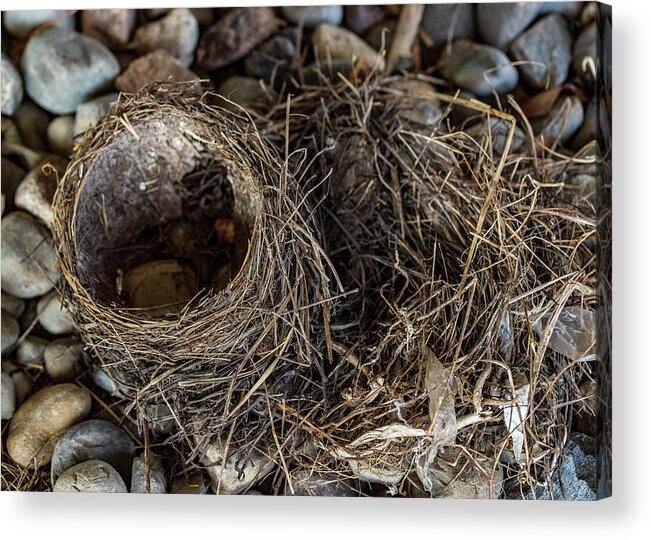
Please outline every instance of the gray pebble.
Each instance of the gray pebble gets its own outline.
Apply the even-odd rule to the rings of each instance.
[[[500,50],[490,46],[477,44],[466,40],[457,40],[452,46],[445,60],[445,73],[457,85],[481,97],[489,95],[494,91],[498,93],[504,93],[512,90],[518,83],[518,70],[510,64],[510,59]]]
[[[71,115],[59,116],[53,119],[48,126],[47,133],[48,143],[51,150],[61,157],[68,157],[73,153],[74,137],[74,129],[75,117]]]
[[[59,269],[49,233],[46,228],[26,212],[16,211],[5,215],[2,219],[1,276],[2,288],[7,292],[15,296],[25,299],[43,295],[52,289],[54,284],[59,279]]]
[[[192,63],[199,38],[199,26],[196,18],[189,9],[181,8],[171,10],[165,17],[138,28],[133,39],[137,52],[141,55],[159,49],[164,49],[180,60],[186,68]]]
[[[0,68],[1,78],[1,84],[0,101],[2,114],[8,116],[12,116],[18,108],[22,101],[24,93],[22,79],[18,71],[6,54],[2,51]]]
[[[353,486],[349,481],[335,474],[323,473],[307,470],[297,471],[291,473],[291,481],[294,492],[294,496],[346,497],[352,497],[356,495]],[[292,495],[291,489],[288,484],[285,488],[285,495]]]
[[[491,141],[492,150],[495,155],[501,155],[504,151],[508,134],[511,126],[511,123],[504,119],[491,116],[490,119],[485,118],[480,122],[467,129],[467,133],[481,144],[484,144],[484,140],[490,137]],[[509,153],[513,153],[522,147],[525,141],[525,135],[523,130],[516,125],[510,147],[509,148]]]
[[[281,8],[282,13],[285,18],[296,25],[303,23],[306,28],[312,28],[322,23],[334,25],[340,25],[343,19],[344,9],[342,5],[333,5],[329,6],[310,6],[306,7],[292,6],[285,6]]]
[[[80,104],[77,108],[75,116],[73,134],[76,136],[93,127],[99,122],[100,118],[109,112],[112,104],[117,101],[119,97],[117,93],[111,93]]]
[[[14,382],[11,376],[7,373],[3,371],[1,375],[0,402],[1,419],[6,420],[11,419],[15,410],[16,402],[16,396]]]
[[[22,62],[26,91],[35,102],[50,112],[57,114],[68,114],[74,112],[78,105],[110,86],[120,70],[119,63],[111,51],[98,41],[82,34],[53,27],[31,38],[25,49]]]
[[[53,341],[46,346],[43,352],[43,360],[48,374],[54,381],[61,382],[66,382],[73,381],[77,376],[81,369],[83,354],[83,347],[79,341],[73,337],[65,337]]]
[[[72,30],[74,25],[74,17],[72,12],[61,10],[12,10],[10,11],[3,11],[2,17],[4,28],[12,35],[18,38],[23,39],[27,38],[32,31],[44,24],[59,19],[55,24],[59,27]]]
[[[37,310],[39,322],[44,329],[50,333],[56,335],[68,334],[74,331],[75,327],[73,317],[67,306],[63,306],[60,297],[56,291],[52,291],[47,295],[40,299],[37,306]]]
[[[19,108],[15,112],[13,119],[22,142],[22,144],[37,152],[47,152],[48,148],[47,141],[47,127],[50,121],[48,113],[32,101],[28,99],[23,101]]]
[[[163,494],[167,493],[167,474],[163,463],[160,457],[152,454],[150,457],[150,472],[149,476],[150,482],[150,488],[149,493],[154,494]],[[130,493],[148,493],[147,488],[147,473],[144,454],[134,458],[132,467],[131,486]]]
[[[34,382],[32,378],[22,370],[21,371],[17,371],[11,374],[12,379],[14,383],[15,390],[16,396],[16,403],[19,404],[23,402],[31,392]]]
[[[2,155],[0,171],[1,179],[1,185],[2,193],[6,199],[7,211],[9,212],[15,209],[13,202],[16,188],[24,177],[27,171],[22,167],[18,165],[11,160],[3,156]],[[2,149],[6,148],[10,144],[5,134],[2,135]]]
[[[541,2],[539,14],[557,13],[572,18],[578,17],[581,14],[583,6],[592,2],[572,1],[562,1],[560,2]]]
[[[244,66],[246,75],[254,78],[269,79],[275,72],[280,79],[285,80],[297,66],[298,60],[296,47],[293,41],[290,37],[281,34],[273,37],[262,45],[246,58]]]
[[[39,365],[43,363],[43,356],[48,340],[35,336],[28,335],[24,338],[18,346],[16,352],[16,359],[19,364],[28,365]]]
[[[2,291],[1,294],[1,303],[2,309],[10,314],[17,319],[21,317],[25,310],[25,302],[21,299]]]
[[[584,121],[581,127],[575,135],[572,141],[572,147],[577,150],[578,150],[590,142],[596,140],[598,128],[598,121],[597,116],[598,112],[597,107],[596,100],[592,100],[588,105],[585,111],[584,117]]]
[[[132,462],[135,455],[135,444],[126,432],[118,426],[105,420],[94,419],[78,423],[67,430],[56,443],[52,456],[51,469],[51,477],[53,485],[63,473],[75,465],[90,460],[100,460],[111,465],[126,482],[130,482]]]
[[[475,15],[475,8],[473,4],[465,3],[452,3],[450,4],[431,4],[426,7],[423,16],[421,26],[433,41],[435,46],[443,45],[450,41],[460,38],[466,38],[474,41],[476,36]]]
[[[383,7],[378,5],[346,5],[344,8],[344,22],[346,27],[361,36],[385,18],[385,13]]]
[[[107,372],[97,367],[95,367],[92,372],[92,379],[95,384],[113,396],[122,398],[130,395],[129,390],[114,377],[109,376]]]
[[[578,97],[573,96],[559,98],[554,105],[551,110],[544,118],[539,121],[534,123],[534,127],[538,135],[543,135],[547,138],[554,140],[559,139],[563,143],[567,142],[579,129],[583,123],[584,117],[583,105]]]
[[[593,83],[598,64],[597,35],[598,31],[596,21],[585,27],[578,37],[574,45],[572,64],[575,73],[587,83]]]
[[[544,89],[555,87],[563,83],[567,78],[572,57],[572,37],[567,28],[567,21],[562,15],[552,14],[543,18],[515,40],[511,46],[511,52],[514,59],[523,63],[518,66],[523,76],[528,83],[537,88]]]
[[[259,80],[253,78],[240,76],[232,76],[222,83],[217,89],[217,94],[223,96],[236,104],[246,108],[255,108],[255,106],[266,103],[266,97]],[[239,111],[240,109],[234,105],[221,100],[218,104],[228,110]]]
[[[63,177],[68,162],[58,157],[52,157],[37,166],[28,173],[16,189],[14,199],[16,207],[27,211],[49,226],[53,220],[52,201],[59,180]]]
[[[505,50],[511,41],[525,30],[538,15],[540,8],[540,2],[513,2],[509,3],[481,3],[476,5],[477,11],[476,18],[480,33],[484,41],[488,44]]]
[[[61,475],[53,486],[53,492],[109,493],[127,493],[127,489],[124,481],[116,470],[107,463],[97,460],[90,460],[76,465],[67,470]]]

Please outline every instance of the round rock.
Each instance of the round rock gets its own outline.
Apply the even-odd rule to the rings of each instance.
[[[52,341],[44,348],[43,355],[44,364],[48,374],[55,381],[70,381],[74,380],[81,370],[83,347],[79,341],[73,337],[67,337]]]
[[[126,48],[129,44],[130,39],[136,23],[136,10],[130,9],[93,9],[81,11],[81,25],[83,33],[97,39],[102,42],[111,49],[118,50]]]
[[[1,332],[1,350],[3,355],[8,351],[10,351],[16,342],[20,334],[20,328],[15,318],[3,309],[0,320]]]
[[[53,486],[53,492],[109,493],[128,493],[125,483],[118,472],[107,463],[97,460],[90,460],[76,465],[67,470],[61,475]]]
[[[74,26],[74,17],[72,12],[61,10],[14,10],[10,11],[3,11],[2,17],[4,28],[12,35],[20,39],[24,39],[28,37],[31,32],[43,24],[57,20],[55,24],[59,27],[72,30]]]
[[[244,64],[245,72],[248,76],[261,79],[269,79],[274,72],[279,74],[281,79],[286,78],[297,67],[298,61],[296,47],[292,39],[288,36],[280,34],[273,37],[262,45],[250,55],[246,59]]]
[[[52,201],[57,185],[58,179],[62,178],[68,163],[61,158],[53,157],[40,164],[29,172],[17,187],[14,198],[16,207],[25,210],[42,221],[49,226],[53,220]]]
[[[110,111],[112,104],[118,100],[118,93],[111,93],[86,102],[79,105],[76,110],[73,133],[76,136],[93,127],[98,123],[100,119]]]
[[[73,317],[67,306],[63,305],[57,291],[53,291],[48,294],[39,300],[37,307],[38,318],[41,326],[50,333],[56,335],[68,334],[74,331],[75,327]]]
[[[35,102],[47,110],[55,114],[68,114],[74,112],[79,104],[86,101],[111,85],[120,70],[119,63],[111,51],[98,41],[82,34],[53,27],[31,38],[25,49],[22,62],[26,91]]]
[[[189,9],[182,8],[171,10],[166,16],[161,19],[140,27],[136,31],[134,38],[135,50],[141,55],[159,49],[164,49],[179,60],[186,67],[192,63],[195,49],[199,39],[199,26],[196,18]]]
[[[244,108],[254,108],[258,105],[266,103],[266,96],[259,80],[250,77],[236,76],[226,79],[217,89],[216,93],[226,98],[233,103],[225,102],[220,102],[220,106],[233,111],[238,111],[238,105]]]
[[[67,470],[77,464],[90,460],[101,460],[111,465],[127,483],[130,482],[132,462],[136,454],[134,442],[122,428],[108,421],[97,419],[82,422],[68,429],[59,439],[52,454],[51,473],[52,484],[56,483],[58,478]]]
[[[124,92],[134,93],[141,89],[145,85],[155,82],[172,81],[177,82],[190,81],[199,78],[196,74],[186,68],[179,60],[163,49],[158,49],[134,60],[129,64],[127,69],[117,78],[115,84],[117,89]]]
[[[16,359],[19,364],[28,365],[39,365],[43,363],[43,356],[48,340],[35,336],[30,335],[24,338],[18,346],[16,352]]]
[[[74,129],[75,117],[70,114],[65,116],[59,116],[53,119],[48,126],[47,131],[47,137],[49,146],[51,150],[60,156],[67,158],[72,154],[74,142]]]
[[[472,40],[476,38],[475,15],[475,5],[467,3],[451,3],[449,4],[431,4],[426,7],[423,16],[421,24],[422,27],[432,40],[436,46],[442,45],[450,41],[460,38],[464,38]]]
[[[356,35],[345,29],[336,26],[325,24],[320,24],[316,28],[312,36],[312,41],[315,51],[316,58],[322,62],[330,59],[335,60],[340,59],[349,60],[354,57],[368,67],[373,67],[377,65],[380,69],[384,69],[384,60],[375,49]]]
[[[567,142],[579,129],[583,123],[584,117],[583,105],[580,99],[576,96],[560,97],[554,105],[549,113],[542,119],[534,124],[538,135],[542,135],[551,140],[559,139],[563,143]]]
[[[136,457],[133,461],[131,479],[131,486],[130,493],[140,493],[163,494],[167,493],[167,474],[163,463],[160,457],[154,455],[150,455],[149,480],[149,492],[147,489],[147,469],[144,454]]]
[[[9,294],[2,290],[1,295],[1,302],[2,309],[17,319],[21,317],[25,310],[25,302],[21,299],[13,296]]]
[[[597,68],[598,53],[597,46],[597,37],[598,31],[596,21],[584,28],[579,35],[574,45],[572,65],[575,72],[578,75],[585,81],[589,83],[594,82]]]
[[[23,299],[36,297],[44,294],[51,290],[59,277],[59,269],[49,233],[45,227],[37,222],[32,216],[25,212],[18,211],[5,215],[2,220],[1,277],[2,287],[6,292]]]
[[[511,41],[530,25],[537,16],[540,10],[540,2],[512,2],[510,3],[481,3],[476,5],[476,19],[481,36],[486,43],[495,47],[505,50]]]
[[[23,85],[21,77],[18,71],[6,54],[2,51],[1,58],[0,71],[1,75],[0,98],[1,111],[3,115],[12,116],[18,108],[23,98]]]
[[[383,7],[378,5],[346,5],[344,8],[344,21],[346,28],[361,36],[385,18],[385,13]]]
[[[285,18],[296,25],[302,24],[307,28],[312,28],[322,23],[333,25],[340,25],[343,19],[344,9],[342,5],[333,5],[329,6],[310,6],[306,7],[292,6],[285,6],[281,8],[282,13]]]
[[[24,101],[16,111],[13,118],[17,130],[21,139],[21,144],[27,147],[31,150],[44,153],[48,151],[46,134],[50,119],[48,113],[32,101],[28,99]]]
[[[7,372],[2,372],[1,375],[0,400],[0,404],[1,420],[9,420],[14,414],[16,402],[16,396],[14,382],[11,376]]]
[[[12,418],[7,439],[7,451],[12,460],[23,467],[35,466],[38,468],[50,462],[57,439],[63,431],[82,420],[89,414],[91,406],[91,398],[88,391],[76,385],[65,383],[46,387],[33,395],[21,405]]]

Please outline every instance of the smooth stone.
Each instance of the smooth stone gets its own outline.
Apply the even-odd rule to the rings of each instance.
[[[396,109],[399,116],[406,121],[425,126],[434,126],[441,120],[443,113],[440,107],[440,102],[436,96],[434,88],[424,81],[412,80],[399,80],[393,87],[401,92],[405,96],[396,104]]]
[[[129,396],[131,393],[115,376],[111,377],[107,372],[99,368],[95,367],[92,372],[92,379],[95,384],[110,394],[115,397],[122,398]]]
[[[75,137],[83,133],[83,132],[96,126],[102,117],[109,113],[111,109],[111,105],[117,101],[119,97],[117,93],[112,93],[94,99],[81,104],[77,107],[75,117],[73,132]]]
[[[48,144],[51,150],[58,155],[67,159],[73,153],[74,139],[74,130],[75,118],[72,114],[66,116],[59,116],[53,119],[48,126],[47,133]]]
[[[73,384],[66,383],[49,386],[35,393],[20,406],[12,418],[7,439],[7,450],[10,457],[19,465],[26,467],[34,466],[38,468],[50,462],[54,448],[58,438],[63,431],[87,417],[91,408],[91,397],[87,390]]]
[[[120,427],[108,421],[99,419],[93,419],[81,422],[69,428],[59,439],[53,451],[51,465],[51,478],[53,485],[65,471],[78,464],[90,460],[100,460],[112,466],[126,482],[130,482],[132,462],[136,454],[136,445],[129,435]]]
[[[72,30],[74,26],[74,17],[72,12],[64,10],[13,10],[9,11],[3,11],[2,15],[3,25],[7,32],[20,39],[26,39],[32,31],[44,24],[52,22],[59,19],[55,24],[59,27]],[[66,13],[70,15],[65,17]]]
[[[196,62],[199,67],[206,70],[215,70],[231,64],[245,56],[261,43],[265,41],[279,29],[281,21],[275,15],[273,9],[266,7],[247,8],[243,7],[231,11],[206,30],[203,34],[196,51]]]
[[[592,100],[587,106],[585,110],[583,123],[581,127],[574,136],[572,142],[572,147],[577,150],[589,143],[596,140],[598,132],[598,113],[596,100]]]
[[[70,468],[61,475],[53,486],[53,492],[108,493],[128,493],[125,483],[117,471],[107,463],[97,460],[92,460],[80,463]]]
[[[16,403],[19,404],[23,402],[28,396],[31,392],[34,382],[32,378],[27,374],[23,371],[17,371],[13,373],[12,372],[11,376],[14,383],[16,398]]]
[[[431,4],[426,7],[422,19],[421,26],[431,39],[435,46],[443,45],[450,41],[461,38],[473,40],[476,38],[475,12],[475,8],[473,4],[461,3],[454,3],[450,4]]]
[[[476,5],[476,19],[480,35],[486,43],[505,51],[511,41],[525,30],[537,16],[540,10],[540,2],[513,2],[511,3],[481,3]]]
[[[150,486],[149,493],[154,494],[163,494],[167,493],[167,474],[162,459],[154,454],[150,455],[150,475],[149,473]],[[144,454],[133,458],[131,478],[131,486],[130,493],[148,493],[147,488],[147,472]]]
[[[323,62],[314,62],[305,67],[304,72],[305,85],[318,85],[323,83],[323,78],[333,82],[338,82],[340,75],[347,78],[351,75],[354,69],[354,65],[351,59],[338,59],[329,63]]]
[[[28,365],[39,365],[43,363],[43,356],[48,340],[35,336],[28,335],[24,338],[18,346],[16,352],[16,359],[19,364]]]
[[[553,140],[559,139],[563,143],[567,142],[579,129],[583,123],[584,119],[584,114],[582,102],[578,97],[574,96],[560,97],[554,105],[549,113],[542,119],[534,124],[534,128],[538,135],[543,135],[547,138]]]
[[[53,27],[31,38],[28,42],[24,52],[22,62],[26,91],[36,103],[50,112],[61,115],[74,112],[79,104],[86,101],[110,86],[119,72],[119,64],[113,53],[100,42],[82,34]]]
[[[385,16],[385,11],[380,5],[344,5],[344,23],[347,28],[358,35],[362,35],[376,25],[384,20]]]
[[[0,399],[0,404],[1,420],[7,420],[11,419],[14,413],[16,405],[16,393],[13,379],[9,374],[3,371],[1,374]]]
[[[560,85],[567,79],[570,64],[572,60],[572,36],[567,28],[567,21],[563,16],[556,14],[551,14],[538,21],[528,30],[512,42],[510,49],[514,59],[522,63],[518,67],[524,79],[535,88],[544,89],[552,88]]]
[[[380,51],[383,47],[387,50],[391,45],[397,24],[397,19],[387,19],[372,27],[364,37],[365,41],[376,50]]]
[[[226,109],[235,112],[239,110],[238,105],[246,109],[255,108],[266,103],[266,95],[258,79],[236,75],[227,79],[217,88],[216,93],[234,103],[224,102],[220,101],[220,105]]]
[[[280,34],[273,37],[263,44],[245,59],[244,69],[247,76],[262,79],[270,79],[275,72],[280,79],[284,80],[298,67],[298,59],[296,47],[292,39],[285,35]]]
[[[21,138],[22,144],[33,150],[40,152],[47,152],[48,149],[46,131],[50,121],[50,118],[47,112],[30,100],[25,100],[17,110],[14,115],[13,119],[17,130]]]
[[[543,14],[556,13],[564,15],[570,18],[577,18],[581,13],[583,6],[592,2],[570,1],[562,1],[560,2],[541,2],[539,14]]]
[[[584,28],[586,27],[596,20],[598,10],[598,6],[597,2],[586,2],[584,7],[581,13],[580,20],[581,24]]]
[[[330,59],[335,60],[339,59],[346,60],[354,58],[371,68],[377,65],[379,69],[384,69],[384,60],[377,51],[359,37],[348,30],[335,26],[324,24],[320,24],[316,28],[312,35],[312,42],[314,47],[316,59],[322,62],[326,61]]]
[[[2,194],[6,197],[6,210],[9,212],[15,209],[13,202],[16,189],[26,174],[27,172],[24,168],[19,166],[9,159],[3,156],[1,159],[1,165],[0,169]],[[7,146],[6,139],[3,136],[2,145],[3,151]]]
[[[82,32],[100,41],[110,48],[116,50],[124,49],[128,47],[136,22],[136,10],[115,8],[113,9],[89,9],[81,11],[81,24]]]
[[[164,49],[158,49],[133,60],[128,67],[116,80],[115,85],[117,89],[123,92],[134,93],[138,91],[143,87],[154,82],[161,82],[165,81],[182,82],[198,79],[197,75],[183,66],[181,62]]]
[[[46,370],[51,379],[58,382],[68,382],[72,381],[77,377],[81,370],[83,355],[83,347],[77,338],[71,337],[65,337],[50,342],[45,348],[43,352],[43,359]]]
[[[0,320],[0,326],[1,330],[0,335],[1,351],[2,355],[11,350],[20,336],[20,328],[16,319],[2,308],[2,312]]]
[[[9,294],[4,291],[1,291],[1,303],[2,309],[17,319],[21,317],[25,310],[25,302],[21,299]]]
[[[22,79],[19,72],[6,54],[2,52],[1,57],[0,72],[1,76],[0,101],[2,115],[11,116],[16,112],[23,99],[24,92]]]
[[[190,10],[185,8],[171,10],[165,17],[138,28],[134,37],[134,43],[137,53],[141,55],[160,49],[166,50],[173,56],[179,59],[183,66],[187,67],[193,62],[194,54],[199,38],[199,26],[197,20]]]
[[[56,335],[69,334],[75,330],[74,320],[70,311],[66,305],[62,305],[61,299],[55,289],[40,299],[37,306],[37,310],[39,322],[44,329],[50,333]]]
[[[509,92],[515,88],[518,82],[518,70],[510,64],[510,59],[499,49],[486,45],[481,45],[465,40],[457,40],[452,46],[445,60],[444,70],[448,77],[457,85],[481,97],[490,95],[494,92],[501,93]]]
[[[169,435],[173,430],[177,423],[172,412],[167,404],[163,403],[159,404],[150,404],[146,406],[146,416],[148,420],[149,427],[155,435]]]
[[[466,130],[467,134],[473,138],[480,144],[484,145],[484,141],[490,137],[493,154],[500,155],[504,152],[507,138],[511,125],[507,120],[491,116],[490,120],[483,118],[481,122],[472,126]],[[525,134],[523,130],[516,125],[509,150],[510,154],[518,150],[524,145],[525,139]]]
[[[295,471],[291,473],[291,481],[294,492],[293,494],[289,485],[285,486],[285,495],[304,496],[335,497],[352,497],[357,496],[350,481],[335,474],[327,473],[319,473],[315,471],[305,470],[300,471]]]
[[[209,487],[209,485],[205,482],[203,474],[199,471],[196,470],[187,475],[182,474],[174,478],[170,490],[170,494],[205,494]]]
[[[303,24],[305,28],[313,28],[319,24],[328,24],[337,26],[341,24],[344,14],[344,8],[340,5],[332,5],[330,6],[309,6],[305,7],[295,6],[287,6],[281,7],[281,12],[285,18],[296,25]]]
[[[2,287],[6,292],[23,299],[32,298],[43,295],[50,291],[59,277],[59,269],[49,233],[45,227],[39,223],[30,214],[20,211],[14,211],[2,217],[1,277]]]
[[[582,30],[577,39],[574,45],[572,59],[572,64],[574,72],[586,82],[590,84],[594,83],[595,77],[595,73],[598,68],[598,43],[597,39],[598,35],[598,29],[595,21]]]
[[[274,460],[269,458],[255,448],[248,450],[244,450],[232,447],[228,448],[228,456],[226,450],[220,441],[214,441],[207,446],[202,462],[211,478],[213,490],[218,494],[234,495],[245,492],[272,471],[276,464]]]
[[[124,277],[124,289],[129,306],[135,308],[146,308],[148,312],[153,314],[176,313],[186,305],[194,296],[198,290],[197,279],[191,268],[174,260],[159,260],[143,264],[127,272]]]
[[[52,157],[29,172],[16,189],[14,198],[16,207],[25,210],[49,226],[51,225],[53,219],[52,200],[58,184],[58,180],[62,178],[68,162],[58,157]]]

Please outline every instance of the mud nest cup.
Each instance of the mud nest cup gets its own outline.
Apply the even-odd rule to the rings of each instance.
[[[289,424],[272,427],[279,383],[282,387],[282,399],[298,410],[314,391],[303,388],[308,383],[292,374],[310,365],[320,353],[321,325],[331,276],[303,190],[285,161],[267,144],[244,112],[228,112],[219,97],[199,92],[194,86],[166,84],[145,89],[136,95],[121,96],[117,105],[79,145],[54,198],[54,234],[69,299],[86,346],[96,364],[111,378],[116,393],[131,400],[126,413],[136,409],[141,426],[161,423],[160,409],[170,424],[165,441],[181,443],[185,461],[201,458],[207,444],[217,436],[240,448],[256,444],[273,430],[277,440],[282,441]]]
[[[580,382],[595,376],[595,325],[590,325],[600,301],[596,289],[594,232],[596,219],[594,187],[572,183],[576,177],[595,174],[598,163],[588,147],[575,154],[558,152],[558,141],[539,141],[514,101],[504,105],[508,114],[477,102],[437,92],[426,76],[418,79],[357,73],[348,81],[304,87],[291,101],[292,132],[291,149],[306,148],[314,157],[310,174],[329,179],[321,193],[326,249],[347,292],[333,311],[330,322],[335,358],[324,379],[324,392],[330,399],[307,429],[317,448],[299,459],[299,467],[385,486],[393,493],[414,496],[500,497],[506,479],[521,493],[548,487],[570,429]],[[566,315],[587,324],[576,332],[573,350],[559,346],[557,331]],[[266,129],[270,137],[282,137],[286,106],[280,106]]]

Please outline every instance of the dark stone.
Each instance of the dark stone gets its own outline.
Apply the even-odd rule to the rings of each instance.
[[[452,41],[459,38],[466,38],[472,40],[476,38],[475,14],[474,5],[466,3],[454,3],[450,4],[436,4],[428,5],[425,10],[422,21],[421,26],[433,41],[435,46],[444,45],[448,40]]]

